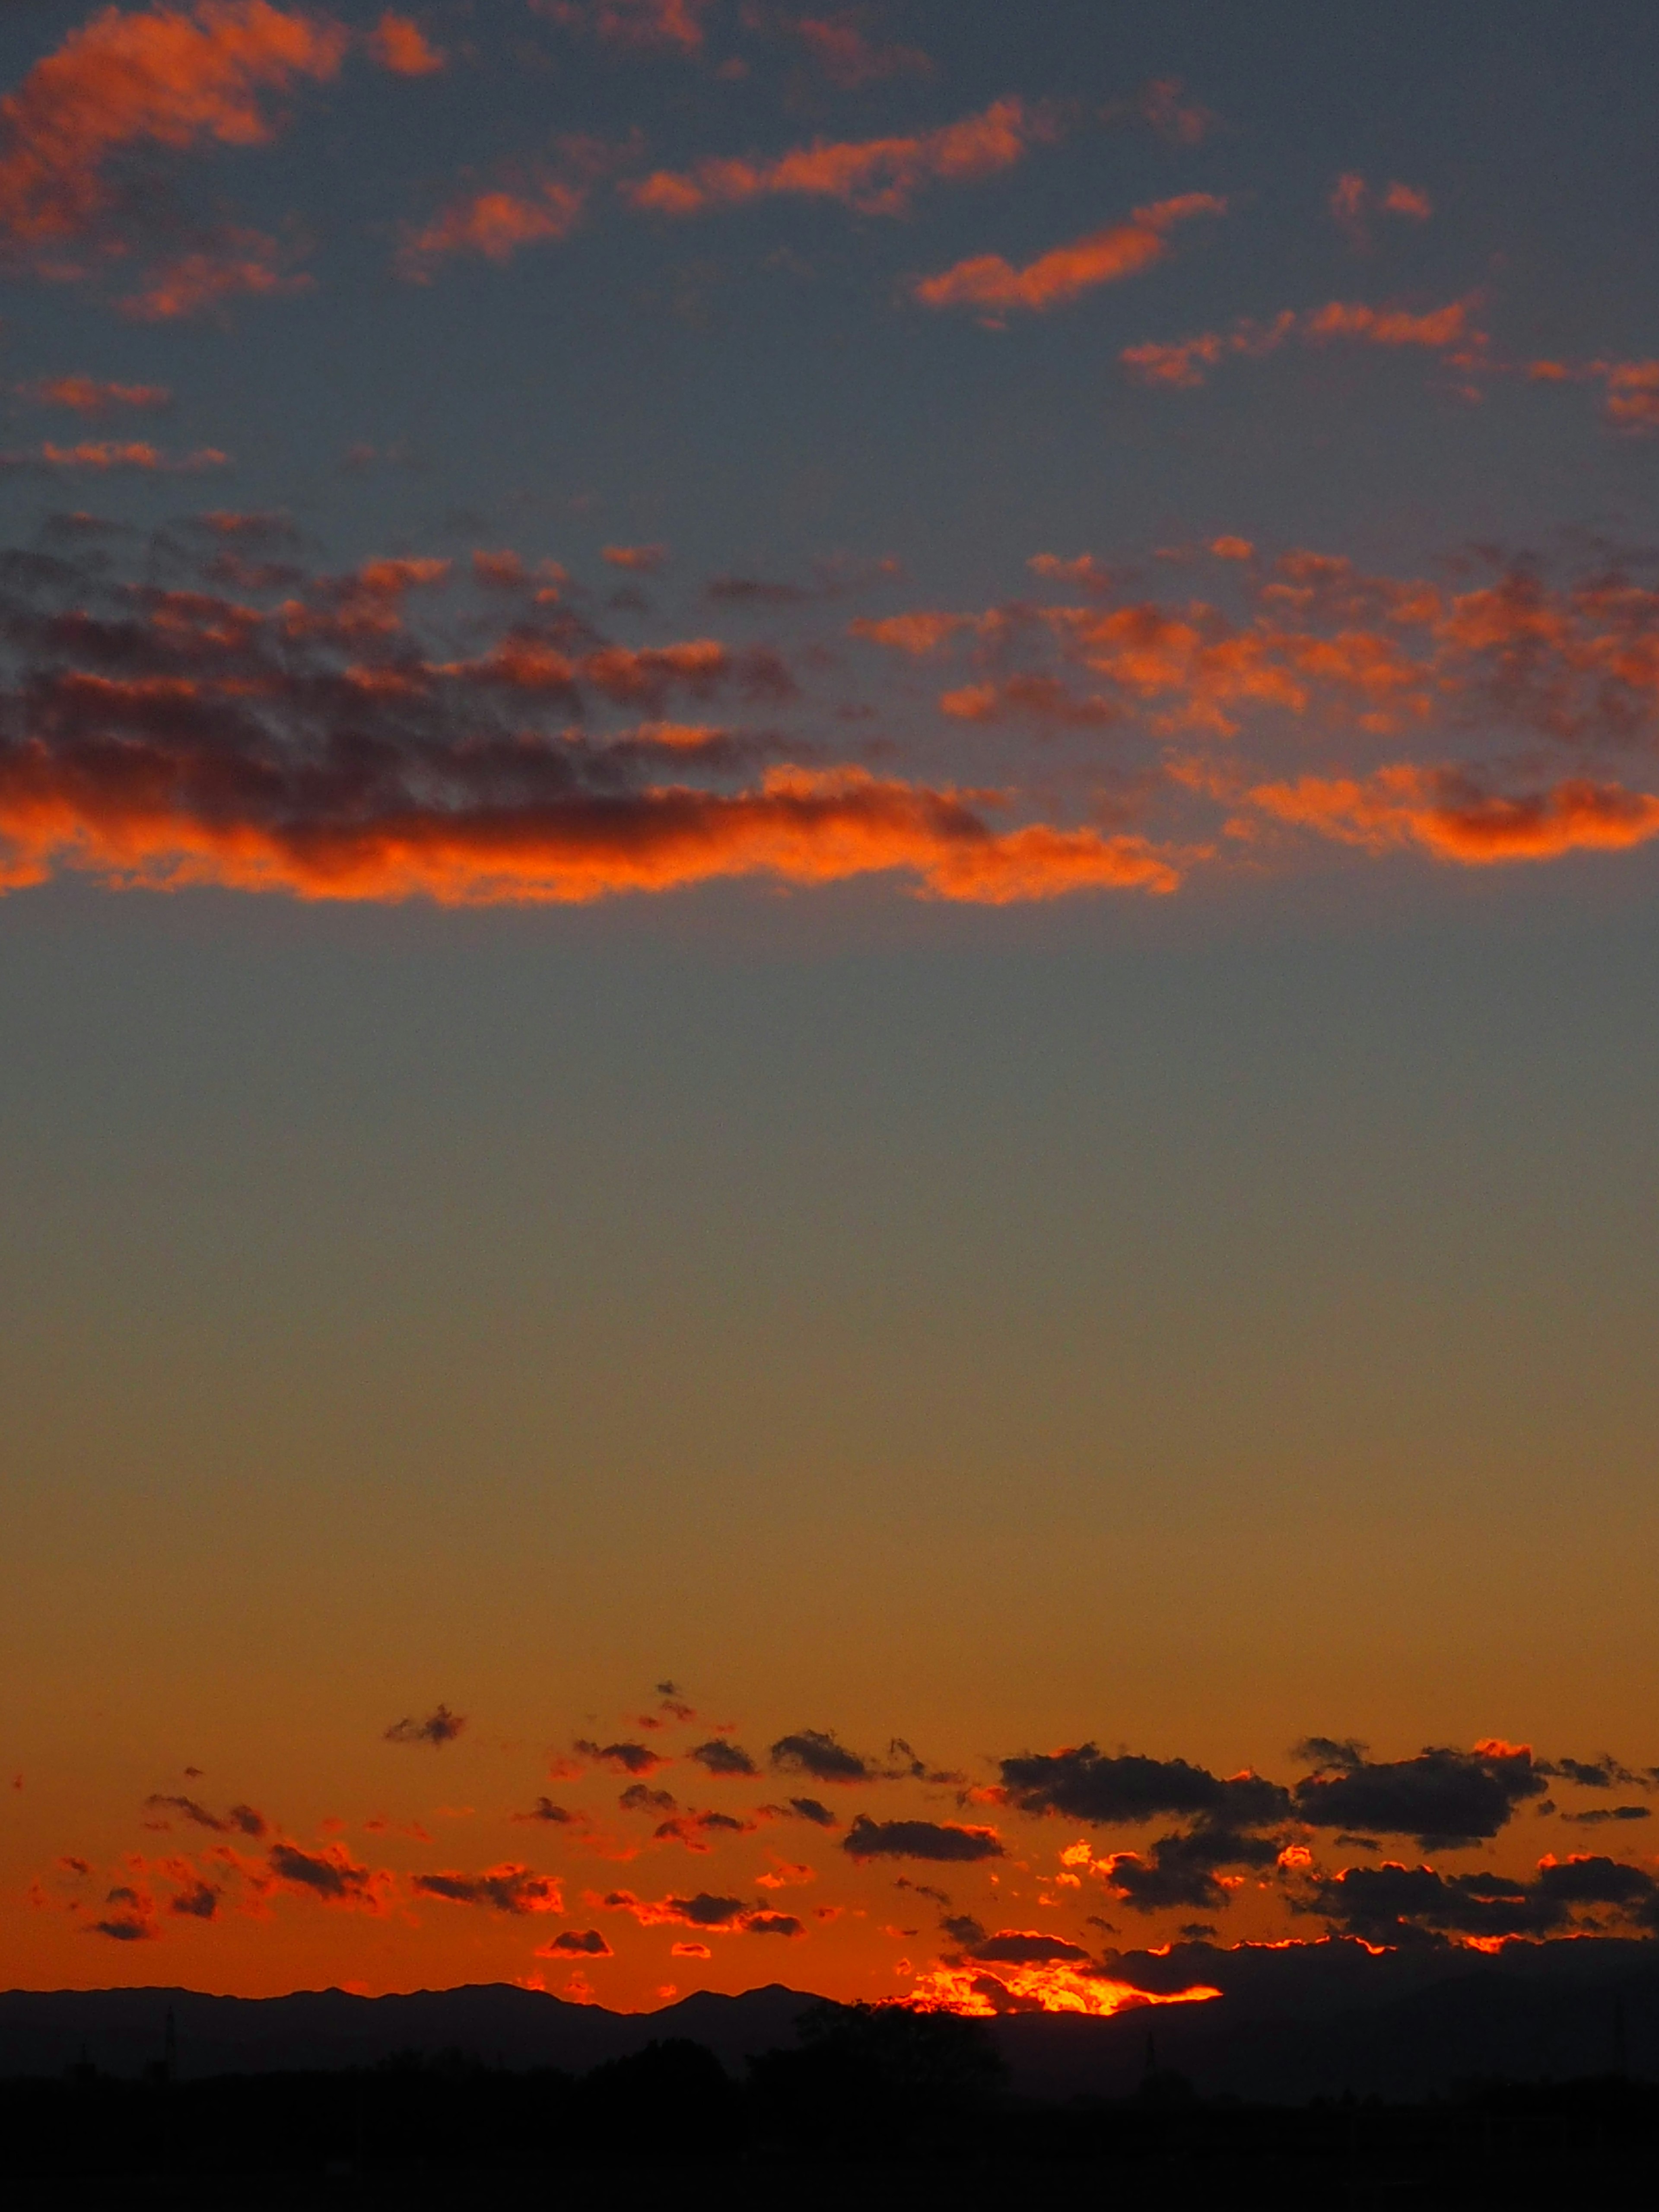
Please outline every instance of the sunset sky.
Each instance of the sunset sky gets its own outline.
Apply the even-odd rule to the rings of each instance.
[[[1186,1939],[1463,1942],[1657,1932],[1659,946],[1659,13],[1644,3],[1186,0],[471,0],[99,8],[9,0],[0,10],[0,1984],[388,1990],[511,1979],[629,2008],[779,1979],[835,1996],[1109,2004],[1119,1954]]]

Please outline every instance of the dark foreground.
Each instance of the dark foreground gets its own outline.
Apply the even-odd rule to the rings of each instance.
[[[1019,2205],[1048,2197],[1164,2206],[1553,2206],[1584,2201],[1659,2207],[1659,2087],[1614,2075],[1550,2084],[1471,2084],[1425,2104],[1341,2098],[1280,2107],[1198,2095],[1182,2076],[1151,2063],[1133,2094],[1042,2103],[1013,2094],[994,2041],[978,2024],[955,2017],[822,2007],[805,2017],[797,2045],[753,2057],[739,2076],[691,2041],[659,2043],[578,2075],[550,2069],[515,2070],[461,2055],[404,2053],[370,2068],[173,2080],[164,2062],[136,2081],[75,2065],[64,2076],[0,2082],[0,2203],[24,2212],[102,2207],[234,2212],[422,2212],[428,2207],[627,2212],[670,2201],[717,2202],[729,2212]]]

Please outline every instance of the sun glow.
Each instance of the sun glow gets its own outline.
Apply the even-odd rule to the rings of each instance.
[[[1201,1985],[1171,1993],[1147,1991],[1104,1977],[1098,1971],[1066,1962],[1048,1962],[1026,1966],[999,1966],[994,1973],[978,1965],[939,1965],[917,1979],[907,2001],[917,2008],[949,2010],[979,2018],[1012,2012],[1037,2010],[1106,2017],[1127,2009],[1214,2000],[1223,1993],[1213,1986]]]

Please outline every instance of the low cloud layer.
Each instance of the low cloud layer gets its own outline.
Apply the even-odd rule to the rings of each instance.
[[[1591,1936],[1659,1939],[1659,1867],[1644,1849],[1659,1771],[1608,1753],[1554,1755],[1498,1738],[1378,1752],[1358,1738],[1315,1734],[1287,1751],[1279,1771],[1218,1771],[1180,1753],[1103,1749],[1099,1740],[935,1766],[896,1735],[879,1756],[827,1726],[759,1731],[771,1775],[811,1776],[836,1797],[763,1796],[765,1772],[726,1724],[714,1735],[674,1684],[660,1684],[653,1709],[623,1705],[651,1742],[603,1729],[548,1759],[568,1802],[500,1785],[535,1755],[492,1732],[463,1735],[449,1707],[393,1733],[395,1741],[450,1748],[445,1778],[462,1779],[468,1800],[360,1819],[331,1814],[310,1835],[276,1829],[264,1813],[161,1786],[140,1802],[139,1837],[166,1838],[103,1862],[86,1849],[64,1850],[32,1886],[32,1904],[80,1935],[115,1945],[209,1946],[249,1920],[277,1934],[288,1916],[313,1911],[406,1951],[411,1976],[426,1947],[485,1946],[495,1974],[581,1973],[570,1995],[642,1997],[640,1978],[686,1960],[708,1965],[720,1987],[765,1937],[801,1950],[793,1985],[893,1995],[985,2013],[1045,2007],[1106,2014],[1128,2002],[1200,2001],[1210,1982],[1176,1972],[1182,1947],[1298,1947],[1347,1938],[1378,1952],[1491,1948]],[[452,1822],[484,1840],[458,1863],[434,1863],[433,1832]],[[422,1761],[394,1762],[407,1787],[438,1771]],[[775,1972],[757,1963],[737,1970],[757,1984]],[[532,1827],[539,1863],[519,1856]],[[1147,1961],[1170,1960],[1166,1988]]]
[[[842,617],[823,593],[790,608],[799,635],[757,640],[743,625],[775,617],[774,603],[738,608],[735,635],[680,633],[623,643],[601,626],[601,594],[556,561],[501,548],[371,559],[346,572],[308,565],[279,520],[227,508],[196,514],[153,536],[139,554],[86,514],[49,521],[34,547],[0,556],[0,892],[77,872],[112,887],[220,887],[330,900],[520,902],[660,894],[744,877],[804,889],[874,877],[935,899],[998,905],[1098,893],[1168,894],[1207,870],[1289,868],[1317,847],[1480,867],[1632,850],[1658,836],[1659,594],[1610,561],[1572,576],[1470,553],[1457,580],[1370,576],[1335,556],[1267,553],[1232,535],[1122,569],[1087,553],[1030,556],[1030,595],[975,611],[915,605]],[[840,1788],[904,1758],[867,1757],[810,1728],[774,1743],[774,1771]],[[395,1722],[389,1740],[439,1747],[463,1722],[446,1710]],[[918,719],[917,690],[929,690],[957,764],[947,781]],[[624,1735],[582,1754],[646,1776],[653,1751]],[[61,451],[100,470],[153,449],[92,441]],[[692,1753],[714,1774],[750,1753],[713,1736]],[[891,602],[899,580],[878,563],[856,588]],[[661,549],[616,545],[609,555],[647,574]],[[848,706],[860,688],[894,708]],[[700,579],[672,586],[708,606]]]

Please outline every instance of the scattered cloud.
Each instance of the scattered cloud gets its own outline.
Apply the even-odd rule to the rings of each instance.
[[[229,456],[216,448],[204,447],[185,455],[172,458],[147,441],[82,441],[70,446],[48,440],[37,447],[0,453],[0,469],[106,474],[191,475],[228,466]]]
[[[1476,301],[1468,298],[1425,311],[1336,301],[1307,311],[1285,310],[1266,323],[1245,319],[1225,332],[1208,331],[1173,342],[1145,342],[1122,349],[1118,358],[1135,380],[1157,388],[1194,389],[1202,385],[1211,371],[1230,358],[1264,359],[1293,339],[1315,347],[1343,340],[1392,349],[1417,349],[1445,354],[1466,371],[1485,367],[1486,336],[1474,320]]]
[[[1304,776],[1287,782],[1255,786],[1249,793],[1251,805],[1281,821],[1376,853],[1392,847],[1415,847],[1440,860],[1474,866],[1554,860],[1576,852],[1626,850],[1659,836],[1659,795],[1608,782],[1573,776],[1521,793],[1494,793],[1462,769],[1397,763],[1364,778]]]
[[[422,1745],[436,1749],[453,1741],[465,1729],[466,1717],[453,1713],[446,1705],[441,1704],[423,1719],[406,1717],[390,1725],[384,1733],[384,1741],[396,1744]]]
[[[629,52],[645,54],[677,53],[690,57],[701,53],[705,41],[704,19],[712,8],[713,0],[530,0],[534,10],[568,30],[589,34],[604,45]]]
[[[1394,181],[1378,191],[1358,173],[1346,173],[1338,179],[1328,199],[1328,212],[1357,250],[1367,250],[1371,243],[1371,219],[1377,215],[1395,216],[1419,222],[1429,220],[1434,210],[1427,191]]]
[[[900,76],[929,77],[936,67],[931,57],[919,48],[896,42],[872,42],[862,24],[862,10],[842,9],[829,15],[797,16],[789,27],[820,72],[841,90],[853,90]]]
[[[431,44],[419,25],[411,19],[388,9],[366,40],[368,52],[380,66],[393,74],[406,77],[419,77],[441,73],[447,66],[447,56]]]
[[[961,261],[949,270],[916,283],[913,295],[921,304],[933,307],[970,307],[997,320],[1015,310],[1042,312],[1072,301],[1091,289],[1141,273],[1165,257],[1170,228],[1199,216],[1221,216],[1226,212],[1226,201],[1207,193],[1193,193],[1137,209],[1127,222],[1107,227],[1048,252],[1021,269],[998,255],[982,255]]]
[[[130,320],[153,323],[189,319],[236,300],[294,295],[313,289],[313,277],[294,265],[304,254],[304,246],[246,228],[227,226],[191,250],[149,269],[139,289],[118,301],[119,312]]]
[[[146,1811],[174,1814],[189,1823],[218,1834],[239,1833],[256,1839],[266,1834],[269,1823],[257,1809],[243,1803],[233,1807],[222,1817],[187,1796],[155,1794],[144,1800]]]
[[[0,102],[0,228],[15,252],[54,252],[88,231],[115,204],[112,167],[120,155],[137,147],[181,152],[207,142],[247,147],[269,142],[278,126],[273,105],[305,81],[325,82],[337,74],[349,42],[344,28],[324,16],[287,11],[262,0],[199,0],[196,7],[128,11],[107,6],[74,30]]]
[[[1137,1754],[1103,1755],[1092,1742],[1048,1754],[1023,1753],[1000,1760],[1000,1783],[1010,1803],[1024,1814],[1054,1814],[1097,1824],[1139,1824],[1158,1816],[1200,1815],[1207,1819],[1239,1824],[1267,1822],[1284,1818],[1291,1810],[1290,1795],[1280,1786],[1249,1773],[1224,1779],[1180,1758],[1164,1760]]]
[[[436,265],[457,255],[473,254],[502,265],[526,246],[564,240],[577,228],[586,210],[589,193],[586,183],[545,173],[518,186],[499,185],[462,195],[405,235],[396,261],[400,274],[415,282],[427,282]]]
[[[865,1783],[876,1778],[872,1764],[839,1743],[832,1732],[808,1729],[781,1738],[770,1747],[769,1759],[775,1771],[830,1784],[848,1784]]]
[[[617,1741],[604,1747],[590,1740],[577,1740],[574,1751],[592,1762],[636,1777],[647,1777],[671,1761],[636,1741]]]
[[[413,1875],[410,1887],[416,1894],[454,1903],[481,1906],[515,1917],[563,1911],[562,1888],[557,1879],[510,1862],[475,1875],[449,1870]]]
[[[1009,97],[954,124],[923,134],[855,142],[818,141],[771,160],[708,158],[685,172],[661,170],[622,185],[624,197],[638,210],[684,218],[775,195],[839,199],[865,214],[900,216],[927,184],[971,182],[1016,166],[1033,146],[1051,141],[1059,132],[1051,111]]]
[[[890,1857],[944,1863],[973,1863],[1006,1856],[994,1828],[916,1820],[901,1820],[877,1822],[862,1814],[856,1817],[842,1846],[855,1860]]]
[[[336,1844],[313,1852],[286,1839],[271,1844],[265,1861],[273,1877],[286,1888],[328,1905],[376,1914],[383,1910],[395,1891],[395,1879],[388,1873],[379,1873],[353,1861],[343,1845]]]
[[[723,1739],[715,1738],[693,1748],[686,1753],[687,1758],[703,1766],[709,1774],[721,1778],[755,1777],[760,1771],[750,1755],[738,1746]]]
[[[611,1947],[601,1931],[594,1929],[583,1931],[565,1930],[538,1948],[534,1954],[538,1957],[611,1957],[615,1955]]]
[[[43,377],[14,386],[18,396],[38,405],[68,409],[86,416],[100,416],[121,410],[158,410],[170,407],[173,395],[167,386],[138,385],[99,380],[85,374],[74,374]]]

